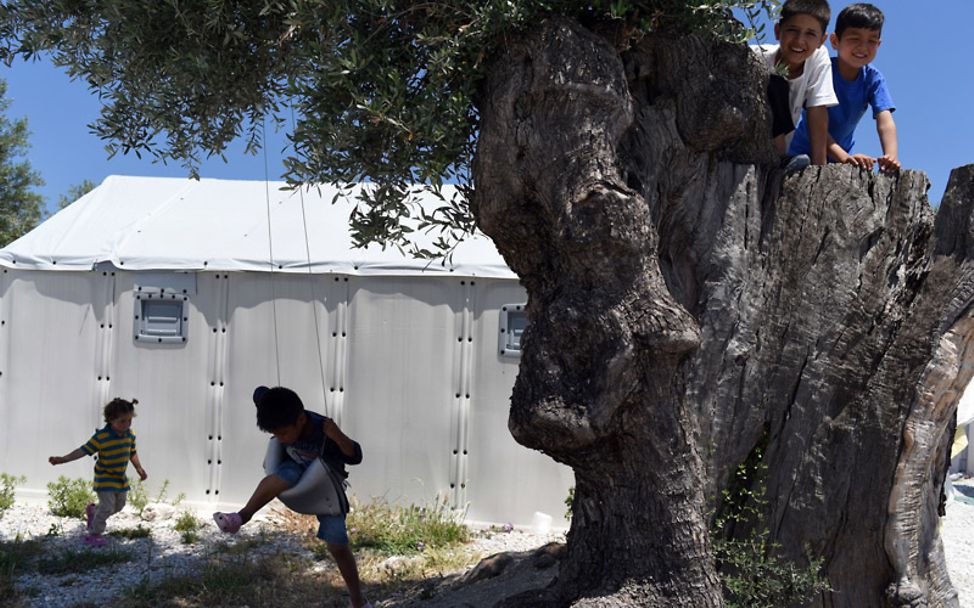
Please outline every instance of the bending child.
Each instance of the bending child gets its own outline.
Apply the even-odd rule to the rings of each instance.
[[[85,507],[88,533],[84,538],[85,543],[96,547],[105,545],[107,541],[102,537],[109,517],[121,511],[125,505],[129,484],[125,473],[130,460],[141,480],[147,479],[147,474],[141,465],[136,449],[136,439],[131,427],[138,401],[115,398],[104,407],[104,418],[107,425],[96,432],[84,445],[64,456],[51,456],[48,460],[53,466],[76,460],[85,456],[97,456],[94,469],[94,489],[98,498],[98,505],[89,504]]]
[[[835,31],[829,39],[838,56],[831,59],[833,85],[840,105],[828,108],[829,158],[835,162],[852,164],[871,171],[877,162],[880,170],[894,173],[899,170],[897,131],[892,115],[895,108],[884,77],[881,72],[870,64],[875,59],[880,45],[884,16],[880,9],[868,3],[859,3],[845,7],[837,18]],[[866,111],[871,106],[883,152],[882,156],[875,158],[865,154],[853,153],[855,129]],[[809,147],[806,121],[803,117],[797,128],[789,150],[789,154],[807,154]]]
[[[832,85],[831,67],[828,55],[822,46],[830,17],[830,8],[826,0],[785,0],[781,10],[780,19],[773,28],[778,45],[752,45],[751,49],[765,61],[772,74],[768,92],[773,118],[773,140],[776,150],[783,155],[788,151],[795,127],[804,109],[808,118],[810,143],[808,150],[800,155],[786,158],[786,172],[799,170],[810,164],[823,165],[827,162],[828,116],[827,108],[838,104]]]
[[[333,420],[305,409],[299,396],[292,390],[282,387],[269,388],[261,386],[254,390],[253,399],[257,409],[257,426],[275,437],[287,453],[273,473],[263,478],[244,507],[237,513],[214,513],[214,518],[221,531],[235,533],[255,515],[262,507],[298,482],[305,470],[319,458],[344,479],[348,477],[345,466],[359,464],[363,459],[360,445],[345,435]],[[361,592],[356,562],[350,549],[345,522],[349,504],[341,491],[341,513],[333,515],[316,515],[319,522],[318,538],[324,540],[330,553],[335,560],[349,592],[352,608],[372,608]]]

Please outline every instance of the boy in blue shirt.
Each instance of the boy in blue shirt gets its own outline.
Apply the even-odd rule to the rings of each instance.
[[[839,56],[832,58],[833,87],[840,103],[828,109],[828,153],[831,161],[852,164],[871,171],[877,162],[881,171],[892,172],[899,170],[897,135],[892,113],[895,108],[883,76],[880,71],[869,64],[874,60],[881,42],[881,33],[884,22],[883,13],[874,5],[858,2],[843,9],[837,18],[835,31],[829,40]],[[853,152],[855,128],[866,110],[871,105],[883,152],[879,158]],[[806,153],[809,145],[804,115],[797,128],[789,150],[791,155]]]

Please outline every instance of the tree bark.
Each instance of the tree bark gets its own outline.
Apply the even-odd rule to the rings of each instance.
[[[974,168],[957,170],[935,222],[925,195],[929,184],[921,172],[879,177],[848,166],[813,167],[785,179],[775,167],[764,93],[767,75],[746,48],[694,40],[650,37],[622,55],[606,39],[571,20],[553,19],[515,43],[492,64],[481,100],[481,130],[475,167],[474,213],[530,294],[521,370],[514,388],[509,426],[516,440],[573,467],[577,481],[568,552],[555,585],[541,593],[512,598],[508,606],[722,606],[721,589],[710,549],[709,522],[735,469],[760,445],[765,446],[768,525],[782,555],[802,565],[820,555],[832,589],[810,604],[829,607],[956,606],[936,528],[948,427],[970,372],[974,286]]]

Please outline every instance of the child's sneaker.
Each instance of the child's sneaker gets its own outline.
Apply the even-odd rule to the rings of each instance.
[[[242,520],[239,513],[227,513],[217,512],[213,514],[213,518],[221,531],[232,534],[238,532],[242,524]]]
[[[782,166],[785,175],[789,175],[807,168],[811,164],[811,160],[809,156],[804,154],[798,154],[798,155],[787,157],[782,161]]]
[[[94,547],[101,547],[107,544],[107,541],[99,534],[89,534],[84,537],[83,540],[85,544]]]
[[[93,521],[95,509],[94,503],[90,503],[85,506],[86,525],[86,529],[90,531],[92,528]]]

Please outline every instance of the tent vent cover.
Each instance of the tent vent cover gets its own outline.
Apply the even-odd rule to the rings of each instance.
[[[134,338],[137,342],[158,343],[184,343],[187,338],[187,298],[183,297],[168,299],[150,294],[141,294],[136,296],[135,305],[135,333]]]
[[[527,316],[525,310],[526,304],[521,303],[517,304],[508,304],[501,307],[499,329],[499,352],[501,356],[512,357],[520,357],[522,349],[522,334],[527,325]]]

